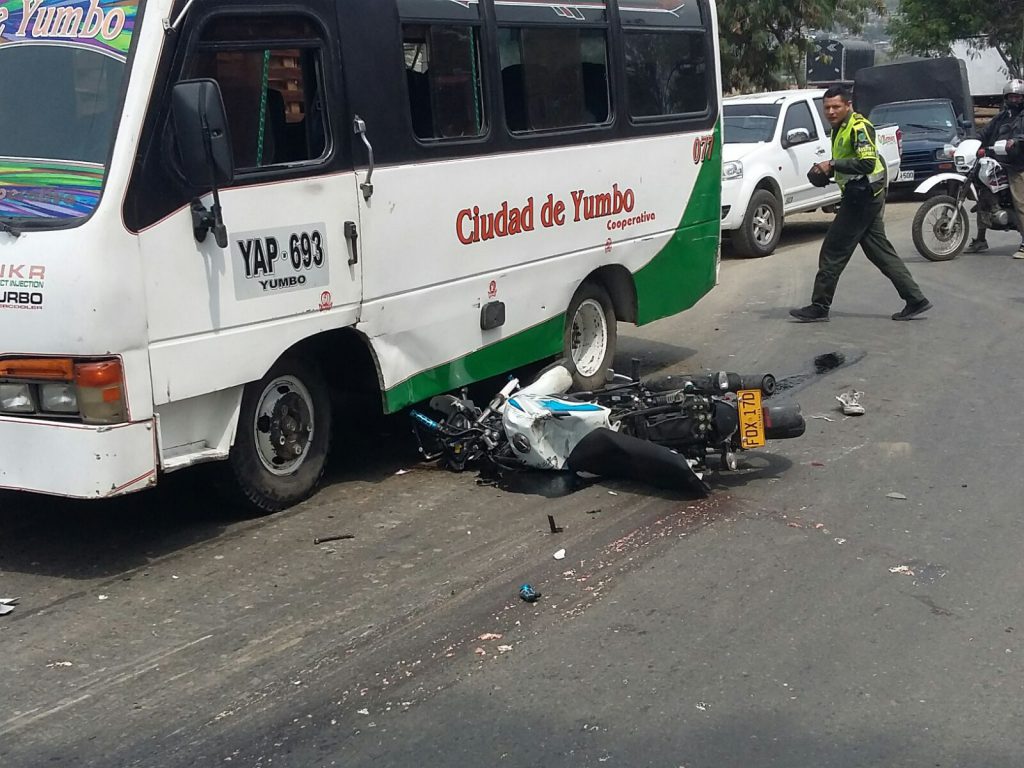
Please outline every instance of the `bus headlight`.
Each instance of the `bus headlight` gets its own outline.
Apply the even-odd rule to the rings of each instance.
[[[74,379],[76,387],[78,405],[84,423],[101,424],[119,423],[125,421],[127,416],[124,399],[122,366],[119,360],[109,360],[98,362],[77,364],[74,368]]]
[[[72,384],[57,383],[53,384],[43,384],[39,386],[40,400],[40,409],[45,412],[67,414],[73,414],[78,413],[79,409],[75,388]]]
[[[741,179],[743,178],[743,165],[741,161],[730,161],[724,163],[722,167],[722,181]]]
[[[0,358],[0,412],[41,416],[48,414],[66,417],[79,417],[84,424],[114,424],[126,422],[128,415],[122,365],[119,359],[105,359],[80,362],[74,358],[40,358]]]
[[[35,408],[29,385],[25,384],[7,384],[0,384],[0,412],[13,413],[33,413]]]

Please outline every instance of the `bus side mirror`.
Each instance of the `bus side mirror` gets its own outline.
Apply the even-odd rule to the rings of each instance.
[[[172,115],[175,135],[183,170],[188,184],[197,189],[211,189],[213,196],[212,210],[207,210],[197,197],[192,204],[194,234],[198,242],[203,242],[209,230],[213,232],[219,247],[227,248],[227,234],[222,218],[218,186],[233,181],[234,175],[233,156],[226,114],[218,82],[208,78],[176,82],[172,94]]]
[[[172,108],[175,133],[186,178],[191,186],[202,188],[232,182],[234,174],[232,149],[229,135],[226,115],[219,85],[216,81],[208,79],[180,81],[173,87]]]

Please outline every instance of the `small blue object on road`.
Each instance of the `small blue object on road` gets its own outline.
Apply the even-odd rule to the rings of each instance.
[[[519,590],[519,595],[524,601],[532,603],[537,601],[541,597],[541,593],[535,591],[531,585],[527,583],[522,585]]]

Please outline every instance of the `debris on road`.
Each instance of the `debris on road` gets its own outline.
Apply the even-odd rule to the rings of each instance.
[[[485,649],[481,647],[476,647],[474,653],[477,655],[482,656],[486,656],[487,654],[486,650]]]
[[[395,473],[396,476],[399,476],[407,474],[411,472],[411,470],[403,469],[401,469],[396,472]]]
[[[6,615],[12,613],[20,598],[0,598],[0,616]]]
[[[865,408],[860,402],[860,398],[865,394],[861,391],[851,390],[850,392],[841,394],[836,396],[836,400],[841,403],[843,415],[852,416],[863,415],[865,412]]]
[[[563,527],[557,526],[554,519],[553,515],[546,515],[549,523],[550,531],[553,535],[564,531]]]
[[[587,509],[586,514],[597,514],[601,512],[602,510],[601,508],[597,508],[595,509],[588,510]]]
[[[836,351],[819,355],[815,357],[813,361],[816,373],[821,374],[826,373],[837,368],[846,362],[846,357],[844,353]]]
[[[566,549],[560,549],[555,552],[553,556],[555,560],[560,560],[565,558],[566,553]]]
[[[364,715],[369,715],[369,712],[367,708],[362,708],[364,709],[357,710],[357,714]]]
[[[907,565],[898,565],[900,566],[889,567],[889,573],[904,575],[915,575],[915,571],[911,567]]]
[[[68,667],[73,666],[73,662],[64,660],[65,661],[58,661],[49,663],[45,666],[48,668],[63,667]]]
[[[314,538],[313,543],[316,545],[333,541],[356,538],[353,534],[337,534]]]
[[[907,500],[907,496],[901,493],[897,492],[891,492],[886,494],[886,498],[897,500]]]
[[[482,641],[495,640],[502,639],[503,635],[499,633],[485,633],[480,635],[478,639]]]
[[[534,588],[528,583],[522,585],[519,590],[519,595],[521,599],[529,603],[535,602],[541,597],[541,593],[534,590]]]
[[[99,596],[98,594],[98,600],[103,601],[104,601],[108,599],[108,595],[104,594],[100,594]]]
[[[505,644],[506,645],[501,645],[497,646],[497,650],[501,653],[504,653],[512,650],[513,646]]]
[[[696,704],[696,708],[701,711],[706,711],[710,709],[710,705],[705,702],[701,701]]]
[[[830,422],[835,421],[830,417],[824,414],[810,414],[808,418],[820,420],[824,420]]]

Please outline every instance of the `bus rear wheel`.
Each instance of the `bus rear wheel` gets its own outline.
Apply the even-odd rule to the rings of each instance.
[[[611,299],[607,291],[600,284],[588,281],[582,284],[572,298],[567,311],[563,342],[563,357],[569,361],[575,390],[593,390],[603,387],[607,380],[607,373],[614,359],[617,337],[616,317]]]
[[[323,474],[330,449],[332,416],[330,392],[318,367],[298,357],[283,357],[260,381],[247,384],[243,393],[236,437],[229,456],[232,496],[257,514],[277,512],[308,498],[318,486]]]

